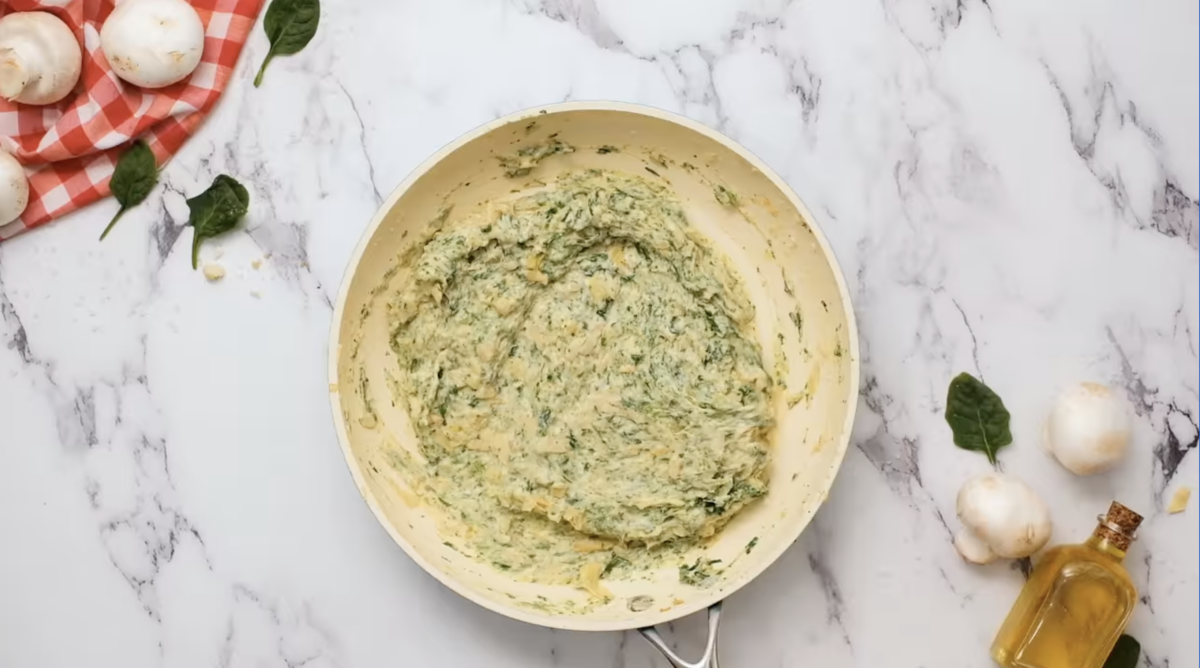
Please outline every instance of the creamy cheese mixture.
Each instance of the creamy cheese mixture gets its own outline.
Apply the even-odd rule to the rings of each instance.
[[[398,453],[396,463],[425,500],[446,510],[442,532],[456,549],[529,581],[579,584],[601,596],[600,578],[632,574],[713,534],[748,503],[766,493],[767,434],[772,425],[771,386],[753,330],[754,309],[734,271],[688,221],[668,189],[637,176],[590,170],[566,174],[542,191],[499,206],[497,213],[442,222],[410,259],[411,278],[390,300],[391,345],[400,362],[391,388],[412,419],[424,461]]]

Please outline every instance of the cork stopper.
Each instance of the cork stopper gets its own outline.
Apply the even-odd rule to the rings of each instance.
[[[1136,537],[1136,530],[1143,520],[1142,516],[1118,502],[1113,501],[1106,515],[1098,517],[1099,525],[1096,531],[1097,536],[1107,540],[1114,547],[1125,552]]]

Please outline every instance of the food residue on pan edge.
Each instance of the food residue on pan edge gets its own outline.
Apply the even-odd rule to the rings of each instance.
[[[668,189],[637,176],[590,170],[564,174],[548,190],[516,200],[492,216],[446,220],[411,258],[412,276],[390,299],[391,340],[399,364],[391,378],[392,392],[408,411],[419,440],[420,458],[399,450],[393,463],[426,503],[446,509],[438,529],[462,551],[522,581],[577,585],[602,598],[609,595],[600,578],[616,579],[662,565],[718,531],[738,511],[766,492],[767,436],[772,424],[771,385],[753,329],[754,309],[738,277],[704,237],[692,228]],[[699,587],[709,577],[681,577]]]
[[[514,178],[528,175],[542,160],[554,155],[573,153],[575,148],[553,137],[544,144],[535,144],[521,148],[514,156],[503,156],[499,159],[507,177]]]

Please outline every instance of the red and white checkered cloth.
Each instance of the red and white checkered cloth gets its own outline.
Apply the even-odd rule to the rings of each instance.
[[[189,79],[159,90],[142,89],[121,81],[111,70],[100,47],[99,29],[114,7],[114,0],[0,0],[0,15],[18,11],[42,10],[51,12],[66,22],[84,47],[81,79],[74,92],[58,104],[43,106],[19,105],[0,99],[0,148],[13,154],[25,165],[30,184],[30,201],[21,218],[0,228],[0,241],[47,222],[108,195],[111,173],[125,143],[136,136],[146,139],[160,166],[182,146],[213,106],[226,85],[264,0],[189,0],[205,25],[206,37],[202,60]]]

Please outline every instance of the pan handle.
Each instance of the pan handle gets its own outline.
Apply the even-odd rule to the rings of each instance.
[[[668,645],[654,627],[645,627],[638,630],[641,635],[661,652],[675,668],[719,668],[717,654],[717,639],[722,603],[718,602],[708,608],[708,626],[707,639],[704,654],[696,663],[689,663],[678,656]]]

